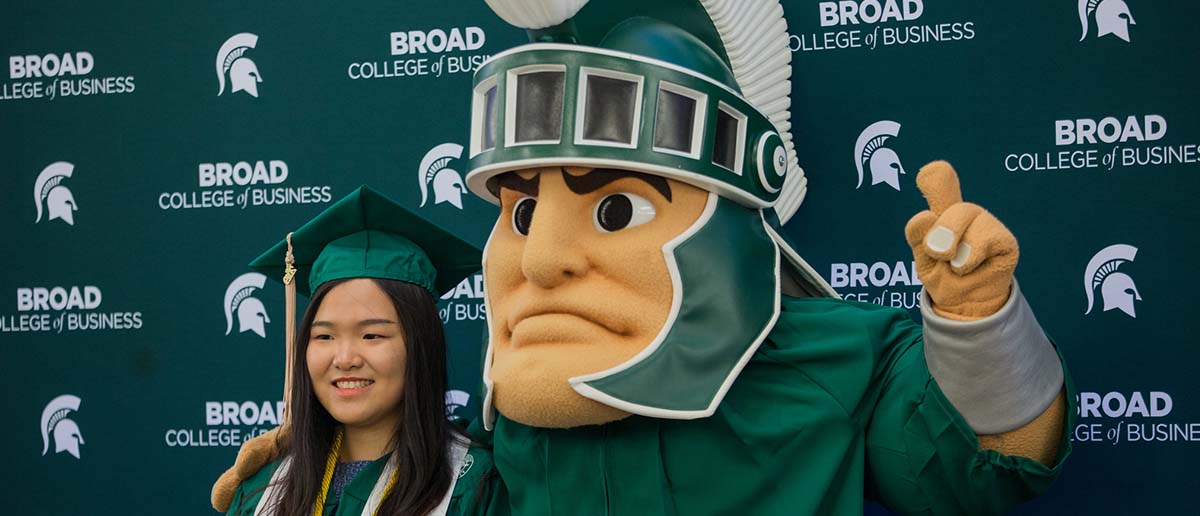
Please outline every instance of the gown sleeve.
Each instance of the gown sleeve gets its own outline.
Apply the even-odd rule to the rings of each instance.
[[[494,465],[492,449],[492,433],[484,430],[480,421],[476,420],[470,426],[467,431],[473,442],[458,473],[459,477],[455,484],[446,515],[451,516],[508,516],[510,512],[506,489]]]
[[[227,513],[227,516],[241,516],[245,511],[242,506],[245,497],[244,492],[245,487],[244,483],[238,486],[232,499],[230,507]],[[252,509],[249,514],[253,514]]]
[[[906,316],[891,321],[879,331],[881,357],[873,380],[875,393],[869,419],[866,423],[867,496],[902,514],[1007,514],[1018,504],[1042,494],[1059,475],[1062,463],[1072,450],[1069,435],[1075,419],[1075,387],[1064,369],[1068,416],[1053,465],[1049,467],[1029,458],[1005,455],[991,450],[981,450],[977,435],[945,396],[931,375],[925,359],[924,337],[920,326]]]

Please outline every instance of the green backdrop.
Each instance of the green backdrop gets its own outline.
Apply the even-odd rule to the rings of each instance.
[[[17,514],[207,514],[210,482],[231,463],[240,440],[275,426],[282,381],[283,293],[275,283],[245,274],[249,259],[362,182],[371,185],[481,246],[495,219],[495,208],[456,188],[467,162],[454,145],[467,145],[470,73],[487,57],[524,41],[524,34],[497,19],[481,0],[364,2],[27,2],[4,6],[0,24],[0,214],[6,240],[0,283],[0,375],[14,390],[3,399],[6,512]],[[1200,315],[1195,198],[1200,191],[1200,105],[1196,100],[1200,46],[1193,27],[1200,6],[1180,0],[1105,0],[1081,19],[1078,1],[874,0],[840,2],[784,1],[793,46],[794,136],[811,188],[805,203],[787,228],[808,260],[848,298],[914,309],[918,290],[902,226],[923,204],[913,179],[921,164],[948,158],[961,174],[966,198],[996,212],[1021,240],[1019,281],[1042,323],[1060,344],[1081,391],[1082,417],[1073,432],[1077,452],[1049,495],[1022,508],[1027,514],[1190,512],[1200,483],[1200,392],[1195,373]],[[483,330],[482,285],[472,278],[441,300],[450,343],[454,405],[462,416],[478,411],[478,351]],[[222,44],[240,33],[258,37],[220,72]],[[855,150],[868,127],[883,145],[867,157]],[[448,160],[431,171],[421,166],[430,152]]]

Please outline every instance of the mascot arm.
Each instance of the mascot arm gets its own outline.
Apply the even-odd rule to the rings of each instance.
[[[1032,458],[1047,465],[1057,456],[1058,446],[1063,434],[1066,411],[1063,366],[1054,347],[1042,331],[1020,292],[1019,285],[1013,281],[1011,294],[1000,312],[976,321],[959,321],[943,317],[930,308],[929,292],[923,292],[924,355],[929,371],[946,397],[979,436],[981,448]]]
[[[980,437],[980,448],[1036,459],[1048,465],[1056,458],[1066,412],[1063,368],[1057,352],[1043,332],[1013,277],[1019,254],[1016,238],[997,218],[976,204],[963,202],[958,177],[947,162],[934,162],[922,168],[916,181],[928,201],[930,209],[915,215],[905,229],[925,289],[922,293],[921,308],[924,321],[925,359],[931,374],[946,397]]]
[[[211,502],[214,509],[219,512],[224,512],[228,511],[239,486],[243,481],[251,477],[264,467],[280,456],[281,451],[285,446],[291,434],[278,428],[272,430],[243,443],[234,464],[219,477],[213,486],[211,493]]]

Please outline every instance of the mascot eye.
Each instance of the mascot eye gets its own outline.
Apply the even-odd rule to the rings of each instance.
[[[512,222],[514,231],[521,235],[528,236],[537,200],[528,196],[517,201],[513,210],[513,218]]]
[[[640,225],[653,220],[657,214],[653,205],[646,199],[635,194],[627,193],[619,193],[604,197],[596,206],[593,221],[598,231],[609,233]]]

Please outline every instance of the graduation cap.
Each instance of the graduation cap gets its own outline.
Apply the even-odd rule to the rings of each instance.
[[[306,296],[322,284],[330,280],[352,278],[374,278],[398,280],[421,286],[435,296],[452,289],[463,279],[481,269],[481,251],[453,234],[435,225],[367,186],[361,186],[300,227],[250,263],[252,269],[286,283],[288,252],[293,255],[294,281],[298,292]]]
[[[293,357],[295,352],[295,331],[296,293],[308,296],[321,285],[332,280],[355,278],[375,278],[402,281],[422,287],[436,299],[481,268],[481,250],[419,216],[383,195],[365,186],[360,186],[280,241],[250,263],[251,268],[283,283],[286,290],[286,331],[285,405],[290,408]]]

